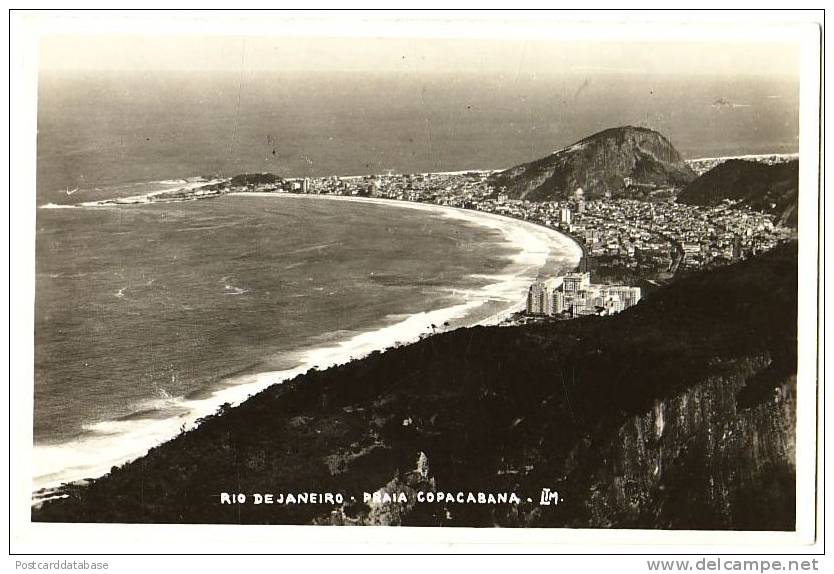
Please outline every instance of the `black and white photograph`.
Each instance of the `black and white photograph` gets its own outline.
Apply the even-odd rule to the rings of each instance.
[[[821,30],[816,12],[700,25],[699,13],[631,14],[629,18],[572,19],[568,13],[507,13],[175,12],[17,11],[18,34],[12,34],[12,126],[10,219],[25,227],[10,237],[26,296],[12,299],[13,369],[10,390],[12,470],[9,505],[22,510],[29,533],[131,532],[134,525],[158,525],[199,538],[196,528],[214,525],[238,535],[245,525],[310,537],[393,536],[533,536],[558,546],[559,536],[620,541],[669,535],[674,543],[737,541],[811,544],[818,534],[819,319]]]

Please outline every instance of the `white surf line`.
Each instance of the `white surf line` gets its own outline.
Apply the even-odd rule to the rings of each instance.
[[[555,250],[565,254],[564,272],[579,265],[583,253],[582,248],[573,238],[555,229],[539,224],[499,214],[457,207],[382,198],[373,198],[324,194],[300,194],[265,192],[236,192],[225,195],[236,197],[255,197],[320,199],[332,201],[347,201],[428,211],[451,218],[498,230],[503,234],[508,243],[518,250],[513,259],[513,265],[524,268],[514,275],[486,276],[496,282],[471,291],[479,293],[482,305],[488,301],[503,300],[507,303],[504,309],[472,325],[487,325],[496,324],[525,307],[524,294]],[[471,276],[486,278],[476,273]]]
[[[229,197],[269,197],[278,198],[283,197],[313,199],[320,199],[332,201],[347,201],[400,207],[404,208],[428,211],[434,211],[452,217],[465,220],[504,231],[509,223],[541,232],[545,232],[561,239],[565,239],[573,245],[577,254],[577,264],[582,255],[582,248],[574,239],[559,231],[536,223],[500,214],[451,206],[428,203],[421,203],[403,200],[349,196],[342,196],[327,194],[303,194],[264,192],[234,192],[225,195]]]
[[[75,205],[81,207],[108,207],[126,205],[146,204],[153,203],[156,197],[164,194],[198,190],[202,187],[223,183],[230,180],[226,179],[217,179],[213,180],[194,182],[186,182],[180,187],[168,188],[149,192],[144,194],[107,199],[84,202]],[[156,183],[163,184],[163,182],[153,182]],[[178,200],[172,200],[173,203]]]
[[[361,332],[345,340],[320,347],[312,347],[303,355],[302,364],[292,369],[231,377],[217,390],[202,399],[166,398],[161,406],[183,410],[185,414],[159,419],[104,421],[92,425],[98,433],[60,444],[36,446],[34,453],[35,476],[33,484],[36,490],[54,488],[66,483],[104,475],[109,469],[145,455],[149,449],[173,438],[182,430],[194,428],[198,419],[211,415],[225,402],[235,406],[272,385],[282,383],[313,368],[324,369],[364,357],[375,351],[383,351],[396,345],[413,343],[429,333],[431,326],[465,318],[488,301],[506,301],[508,306],[487,318],[467,325],[495,324],[524,305],[518,297],[538,271],[547,261],[553,249],[565,250],[569,265],[574,266],[581,256],[581,249],[572,239],[557,231],[529,222],[496,214],[452,207],[376,198],[360,198],[339,196],[254,193],[227,194],[240,197],[301,197],[362,202],[428,211],[500,230],[509,243],[519,248],[512,264],[521,266],[521,272],[513,275],[474,275],[480,278],[493,278],[495,282],[480,288],[460,290],[465,302],[447,307],[411,314],[397,322]],[[35,505],[43,499],[33,499]]]

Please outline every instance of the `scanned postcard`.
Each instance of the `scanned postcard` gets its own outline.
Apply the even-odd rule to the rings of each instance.
[[[176,14],[151,31],[140,12],[135,33],[87,22],[93,15],[79,14],[62,29],[35,26],[59,15],[29,15],[37,49],[32,82],[36,155],[31,186],[14,189],[33,219],[32,380],[16,380],[12,391],[28,400],[27,476],[11,494],[29,507],[31,523],[286,525],[424,527],[629,531],[773,532],[797,540],[815,529],[816,293],[819,37],[813,25],[682,27],[675,37],[638,22],[459,22],[432,27],[308,14],[294,21],[274,12],[269,26],[244,13],[225,20]]]

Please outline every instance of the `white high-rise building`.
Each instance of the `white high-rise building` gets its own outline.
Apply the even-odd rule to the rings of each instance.
[[[555,315],[553,295],[562,284],[562,277],[555,278],[543,281],[537,281],[531,285],[528,291],[527,306],[527,311],[529,314],[542,315]]]
[[[563,292],[570,294],[575,294],[582,290],[586,289],[590,284],[590,273],[586,272],[584,273],[578,272],[576,273],[570,273],[565,276],[563,280]]]
[[[620,285],[611,285],[605,287],[605,292],[608,297],[616,297],[622,304],[622,310],[630,307],[636,304],[641,298],[641,290],[639,287],[635,287]]]
[[[620,312],[636,304],[641,298],[641,288],[621,285],[600,285],[590,283],[590,273],[569,273],[563,278],[558,278],[542,282],[538,281],[528,289],[527,312],[536,315],[559,315],[567,312],[573,317],[598,314],[612,314]]]
[[[537,281],[531,285],[528,291],[527,304],[527,313],[534,315],[543,315],[545,308],[546,288],[544,283]]]

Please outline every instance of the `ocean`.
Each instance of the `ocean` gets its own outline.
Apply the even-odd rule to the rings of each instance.
[[[439,209],[289,196],[258,197],[229,196],[195,202],[66,209],[38,210],[35,345],[34,428],[36,486],[93,476],[167,438],[224,402],[237,402],[271,383],[314,367],[323,367],[431,333],[484,320],[522,302],[525,287],[550,257],[550,274],[575,266],[577,255],[569,240],[526,223],[481,221],[484,215],[448,214]]]
[[[243,74],[212,72],[105,72],[43,73],[39,83],[38,130],[38,187],[41,201],[55,201],[66,187],[84,189],[85,200],[103,185],[266,171],[283,176],[355,175],[391,171],[398,173],[504,168],[536,159],[603,129],[626,125],[646,126],[662,132],[686,158],[765,153],[793,153],[798,151],[798,82],[752,76],[724,77],[596,74],[513,75],[305,74],[276,72]]]
[[[225,402],[234,403],[281,379],[441,330],[481,322],[522,304],[527,284],[537,276],[558,274],[576,265],[579,250],[567,238],[529,224],[483,215],[427,207],[300,197],[229,196],[196,202],[82,208],[77,203],[142,194],[183,185],[187,179],[267,170],[285,177],[502,168],[538,157],[612,125],[648,124],[662,131],[687,156],[796,151],[796,85],[769,81],[714,85],[707,80],[672,78],[625,82],[616,77],[488,78],[473,76],[388,77],[367,74],[339,75],[188,73],[80,73],[40,77],[38,113],[34,421],[34,485],[39,488],[98,475],[178,433]],[[712,106],[719,96],[741,107]]]

